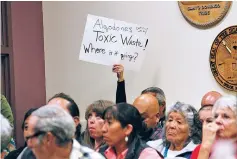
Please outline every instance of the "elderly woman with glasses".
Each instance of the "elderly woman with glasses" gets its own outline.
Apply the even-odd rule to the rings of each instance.
[[[229,95],[231,96],[223,96],[217,100],[213,107],[212,111],[213,119],[214,117],[214,122],[210,123],[204,123],[203,128],[203,136],[201,145],[197,146],[197,148],[193,151],[191,159],[208,159],[210,158],[215,159],[224,158],[233,159],[237,159],[237,101],[237,97],[233,96]]]
[[[163,139],[161,139],[153,141],[149,141],[147,144],[152,147],[161,152],[165,159],[166,158],[173,158],[177,157],[187,159],[191,158],[190,157],[192,152],[195,148],[201,141],[201,124],[198,118],[198,114],[194,107],[190,105],[178,102],[172,106],[171,107],[167,114],[167,117],[165,125],[163,131]]]

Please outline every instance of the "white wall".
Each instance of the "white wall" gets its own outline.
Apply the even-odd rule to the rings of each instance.
[[[212,28],[204,30],[198,29],[190,25],[183,17],[178,7],[177,2],[81,2],[45,2],[44,0],[43,5],[44,31],[44,39],[46,71],[46,87],[47,99],[58,92],[65,92],[71,95],[76,101],[79,104],[82,118],[87,105],[95,100],[102,99],[107,99],[115,101],[116,81],[116,75],[112,73],[111,67],[84,62],[78,60],[87,14],[91,14],[143,25],[148,26],[150,35],[147,50],[147,56],[140,72],[125,71],[126,87],[128,102],[132,103],[135,97],[139,95],[142,90],[150,86],[156,86],[160,87],[164,90],[167,97],[167,104],[169,105],[178,100],[191,104],[198,108],[202,97],[206,91],[215,90],[225,94],[231,93],[224,89],[217,83],[212,75],[209,65],[209,55],[211,44],[219,32],[229,26],[237,24],[237,2],[233,2],[232,6],[228,14],[219,24]]]

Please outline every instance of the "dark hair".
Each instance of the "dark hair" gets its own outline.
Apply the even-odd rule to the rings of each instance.
[[[87,121],[92,112],[95,112],[98,116],[102,117],[104,112],[107,107],[114,105],[114,102],[106,100],[98,100],[94,102],[87,107],[85,114],[85,118]],[[90,148],[94,149],[95,141],[94,139],[90,137],[89,131],[88,128],[88,123],[87,126],[82,136],[83,140],[83,144]]]
[[[150,87],[146,89],[141,92],[141,94],[150,93],[155,93],[156,95],[155,97],[157,98],[159,105],[160,106],[166,106],[166,97],[165,96],[164,92],[161,88],[155,87]],[[165,115],[166,107],[165,108],[163,112]]]
[[[164,92],[161,88],[155,87],[150,87],[146,89],[141,92],[141,94],[144,94],[150,92],[158,94],[160,94],[165,97],[165,93]]]
[[[64,93],[61,92],[61,93],[56,94],[48,100],[48,102],[55,98],[61,98],[67,100],[70,104],[67,105],[67,109],[68,109],[70,114],[72,117],[76,117],[76,116],[80,117],[80,113],[79,108],[75,101],[68,95]],[[76,133],[75,131],[76,136],[76,140],[80,142],[81,142],[81,124],[79,123],[76,128]]]
[[[61,98],[66,100],[70,103],[67,107],[72,117],[79,116],[80,118],[80,113],[79,108],[75,101],[68,95],[64,93],[60,93],[56,94],[51,98],[48,100],[48,102],[55,98]]]
[[[212,110],[213,106],[214,105],[204,105],[206,106],[202,106],[198,111],[199,114],[202,110]]]
[[[120,103],[113,106],[108,107],[104,112],[103,117],[105,119],[109,119],[111,118],[116,120],[121,123],[122,128],[126,127],[129,123],[130,124],[133,126],[133,129],[131,133],[128,138],[128,145],[130,145],[136,137],[147,138],[149,135],[150,137],[150,131],[146,131],[148,130],[146,126],[143,122],[142,118],[139,112],[133,105],[126,103]]]
[[[34,111],[38,109],[39,108],[32,108],[28,110],[25,114],[22,124],[21,128],[22,128],[23,131],[24,129],[25,121]]]
[[[87,107],[85,114],[85,119],[88,120],[89,116],[92,112],[95,112],[97,115],[102,117],[104,112],[106,108],[115,104],[114,102],[107,100],[98,100],[94,102]]]

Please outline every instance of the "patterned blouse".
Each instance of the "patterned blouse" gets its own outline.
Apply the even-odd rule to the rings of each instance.
[[[11,138],[10,142],[6,148],[1,151],[1,159],[4,159],[8,154],[10,152],[16,149],[15,142],[13,138]]]

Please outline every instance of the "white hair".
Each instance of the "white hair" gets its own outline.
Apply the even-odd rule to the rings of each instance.
[[[211,153],[210,159],[236,159],[235,154],[236,150],[235,145],[233,142],[234,141],[228,140],[218,140],[214,145],[212,155]]]
[[[35,132],[40,132],[38,131],[47,132],[51,132],[56,138],[56,143],[58,146],[62,146],[66,144],[71,141],[74,137],[74,136],[76,129],[74,121],[72,117],[69,113],[59,106],[57,105],[48,105],[41,107],[32,113],[32,116],[35,116],[39,118],[35,126]]]
[[[1,114],[1,150],[5,149],[9,143],[12,135],[12,131],[13,129],[10,124],[8,120]]]
[[[202,132],[201,125],[200,121],[198,117],[198,114],[195,108],[191,105],[179,102],[176,102],[176,103],[169,107],[167,113],[166,117],[168,118],[171,112],[177,112],[183,115],[189,127],[190,132],[189,137],[185,144],[187,145],[190,141],[191,140],[196,144],[202,143],[201,142],[201,136]],[[169,145],[169,141],[166,139],[165,132],[167,130],[163,129],[163,136],[164,144],[165,146]],[[166,118],[166,123],[167,121],[168,120]]]
[[[236,116],[237,114],[237,97],[232,95],[226,95],[228,96],[223,96],[218,99],[215,103],[212,110],[212,113],[215,114],[216,110],[220,108],[225,108],[227,107],[231,109],[235,114]]]

